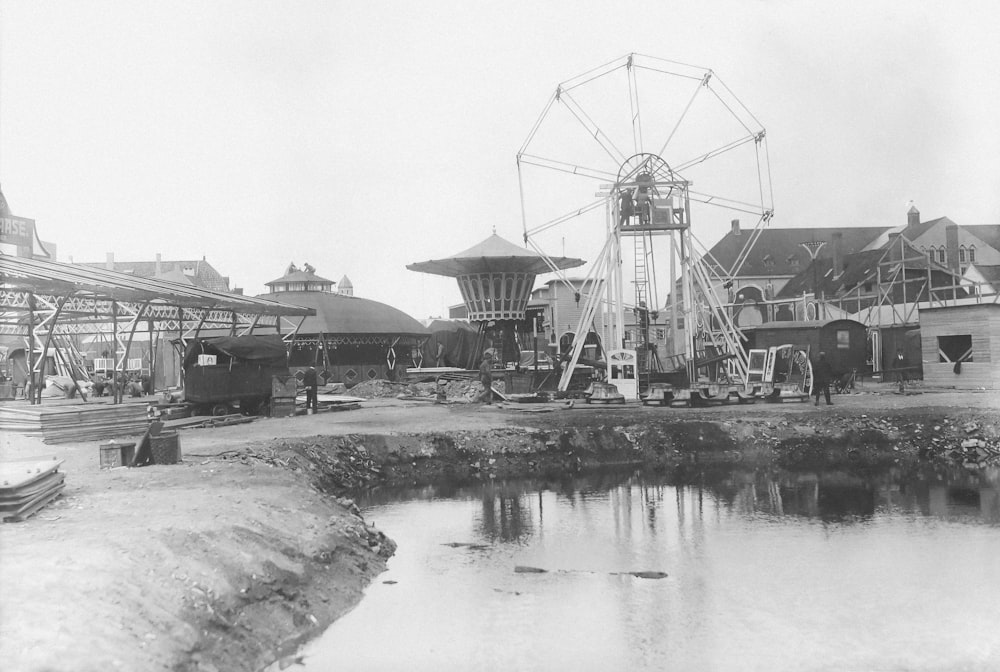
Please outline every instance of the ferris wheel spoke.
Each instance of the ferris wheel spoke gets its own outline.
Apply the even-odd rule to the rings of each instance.
[[[750,203],[715,195],[689,190],[690,200],[705,204],[751,214],[758,216],[762,216],[766,211],[761,205]]]
[[[636,78],[632,55],[629,55],[627,67],[629,90],[629,98],[631,114],[634,154],[639,154],[642,150],[644,146],[642,138],[642,127],[640,111],[638,88],[638,82]]]
[[[531,229],[525,230],[525,236],[531,236],[542,232],[553,227],[575,218],[606,204],[607,199],[603,197],[598,200],[583,207],[570,212]]]
[[[737,148],[750,142],[755,141],[758,136],[754,135],[749,135],[733,141],[712,150],[701,155],[678,164],[674,168],[675,171],[680,172],[693,166]]]
[[[714,81],[722,87],[735,103],[749,118],[758,129],[763,129],[764,126],[756,117],[725,83],[722,79],[716,76]],[[749,132],[753,133],[748,124],[744,123],[742,117],[734,111],[730,105],[723,100],[721,95],[712,85],[707,88],[709,88],[716,97],[744,126]]]
[[[687,74],[661,68],[649,67],[651,66],[637,64],[635,65],[636,69],[667,75],[698,81],[702,81],[704,78],[704,69],[697,68],[697,66],[685,66],[702,70],[702,74]],[[677,64],[681,66],[685,64]]]
[[[600,128],[579,104],[567,93],[563,92],[559,99],[587,131],[591,136],[618,166],[626,160],[626,156]]]
[[[585,167],[570,163],[528,154],[522,154],[518,156],[518,163],[528,165],[555,170],[594,179],[602,180],[615,179],[617,173]]]
[[[631,55],[616,58],[602,65],[596,67],[568,80],[559,84],[555,96],[557,99],[562,92],[567,92],[614,72],[619,69],[627,66],[628,61],[631,57]]]
[[[657,153],[662,156],[685,118],[698,95],[707,83],[708,79],[711,75],[711,71],[708,71],[704,76],[698,79],[699,83],[681,114],[675,123],[663,145]]]
[[[549,99],[542,112],[531,129],[527,137],[518,152],[518,156],[524,153],[538,131],[538,130],[545,118],[557,99],[557,95],[555,92]]]

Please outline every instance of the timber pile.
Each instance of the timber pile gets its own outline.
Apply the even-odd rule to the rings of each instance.
[[[255,416],[246,416],[237,413],[218,416],[191,416],[174,420],[168,420],[164,422],[164,426],[168,429],[180,430],[180,429],[221,427],[254,422],[258,418]]]
[[[87,405],[73,404],[74,405],[28,406],[0,405],[0,432],[10,432],[32,436],[40,436],[44,443],[50,444],[108,439],[123,436],[143,434],[148,424],[145,404],[91,404]]]
[[[0,464],[0,519],[6,522],[20,522],[31,516],[59,496],[65,485],[64,481],[65,475],[57,470],[63,461],[52,460],[40,462],[17,462]]]

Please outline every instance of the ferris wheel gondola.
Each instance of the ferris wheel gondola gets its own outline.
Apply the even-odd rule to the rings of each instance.
[[[638,367],[648,372],[657,368],[656,351],[649,347],[651,318],[669,314],[673,351],[691,381],[698,376],[698,359],[706,350],[729,360],[724,367],[730,379],[747,381],[747,362],[739,342],[740,334],[715,293],[736,275],[773,212],[766,133],[762,125],[712,70],[631,53],[558,85],[517,155],[525,243],[547,258],[553,245],[574,245],[574,253],[592,258],[579,319],[573,332],[580,336],[596,331],[605,342],[618,348],[630,345],[639,352]],[[727,225],[727,216],[747,217],[756,219],[734,264],[726,269],[708,254],[698,235]],[[655,259],[667,245],[669,303],[662,305]],[[586,339],[577,338],[559,384],[566,390]],[[635,327],[626,339],[626,312],[634,316]],[[594,249],[603,240],[596,257],[584,253],[584,248]],[[631,239],[631,252],[622,246]]]

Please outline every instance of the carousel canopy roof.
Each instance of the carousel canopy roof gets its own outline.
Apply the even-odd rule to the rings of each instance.
[[[302,335],[335,334],[372,335],[426,336],[429,332],[420,322],[394,307],[375,301],[347,295],[315,291],[295,291],[265,294],[258,297],[315,310],[315,315],[306,317],[297,332]]]
[[[453,277],[470,274],[498,272],[545,273],[553,270],[542,256],[533,251],[516,245],[494,234],[475,246],[444,259],[425,261],[407,265],[407,269],[415,271]],[[563,257],[549,257],[558,270],[582,266],[586,261],[580,259]]]
[[[163,305],[213,309],[276,316],[308,315],[311,311],[264,298],[255,298],[194,286],[189,283],[172,282],[168,279],[148,278],[77,264],[69,264],[0,254],[0,292],[30,292],[57,296],[95,299],[101,301],[124,301],[147,302],[156,306]]]

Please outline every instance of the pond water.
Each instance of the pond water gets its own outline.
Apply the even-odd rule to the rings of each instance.
[[[975,476],[938,474],[902,480],[897,474],[863,479],[843,473],[797,474],[738,471],[683,484],[635,473],[554,482],[518,481],[463,488],[442,487],[380,492],[358,499],[366,517],[399,543],[398,552],[358,606],[303,651],[308,670],[685,670],[1000,670],[1000,475],[995,471]],[[628,572],[665,572],[666,578],[642,578]],[[518,566],[548,570],[544,573],[516,571]]]

